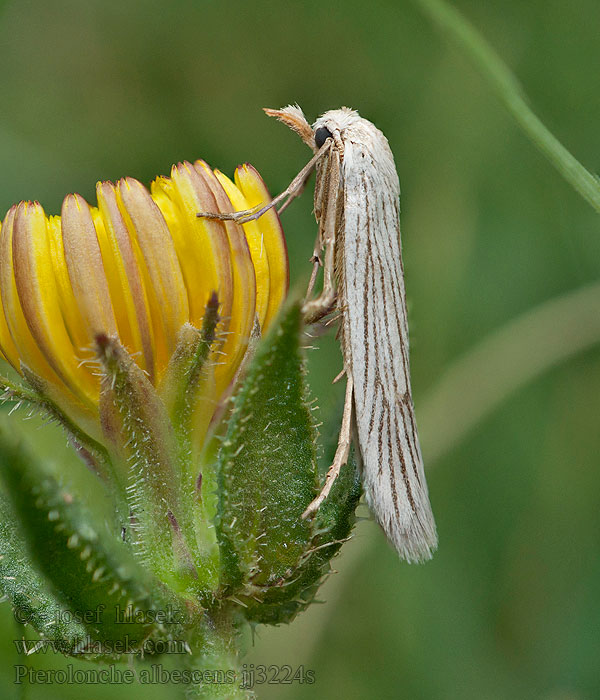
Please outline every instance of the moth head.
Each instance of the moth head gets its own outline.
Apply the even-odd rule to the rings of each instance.
[[[357,112],[347,107],[343,107],[340,109],[327,111],[316,120],[312,126],[315,144],[318,149],[324,144],[327,138],[331,138],[338,142],[343,141],[345,130],[355,125],[357,121],[363,121]]]
[[[345,129],[351,129],[359,122],[365,122],[356,111],[344,106],[340,109],[327,111],[316,120],[312,126],[307,121],[299,105],[290,105],[278,110],[264,108],[265,113],[276,118],[300,135],[303,141],[316,153],[330,137],[339,144],[343,140]]]

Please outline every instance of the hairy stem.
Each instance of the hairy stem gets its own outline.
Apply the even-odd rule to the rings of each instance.
[[[197,627],[189,640],[190,654],[183,659],[185,668],[188,672],[193,674],[185,698],[201,700],[253,700],[254,694],[246,685],[240,667],[238,643],[239,639],[239,631],[236,627],[228,610],[206,612],[203,622]]]

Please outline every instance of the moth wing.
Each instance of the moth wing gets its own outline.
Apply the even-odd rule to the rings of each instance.
[[[367,501],[376,518],[402,558],[412,562],[429,559],[437,545],[436,528],[430,504],[418,438],[410,385],[408,331],[399,222],[399,186],[393,158],[385,137],[374,128],[374,144],[345,143],[343,165],[343,261],[340,287],[344,294],[343,335],[345,362],[354,380],[356,428],[363,466],[363,481]]]

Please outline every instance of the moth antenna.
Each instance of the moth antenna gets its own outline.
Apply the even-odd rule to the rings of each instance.
[[[315,144],[313,130],[311,126],[306,119],[301,108],[297,105],[289,105],[279,110],[267,108],[263,108],[264,112],[269,116],[276,118],[298,134],[301,138],[311,149],[315,150]]]

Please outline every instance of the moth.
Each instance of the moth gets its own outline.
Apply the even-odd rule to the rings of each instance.
[[[391,149],[382,131],[348,107],[326,112],[311,126],[297,104],[278,110],[264,109],[289,127],[312,149],[314,155],[286,189],[266,206],[219,218],[234,218],[241,223],[259,217],[270,207],[283,202],[280,212],[302,191],[313,169],[317,169],[313,209],[319,226],[313,257],[313,269],[303,310],[307,323],[316,322],[337,311],[341,318],[340,333],[346,388],[342,423],[337,449],[320,493],[303,514],[303,518],[312,515],[328,495],[335,480],[348,459],[351,442],[355,442],[367,503],[401,558],[413,563],[429,559],[437,545],[436,528],[428,495],[411,394],[409,366],[409,341],[399,218],[399,182]],[[321,294],[311,298],[319,268],[323,266],[323,286]]]

